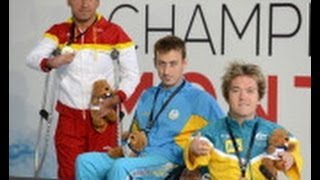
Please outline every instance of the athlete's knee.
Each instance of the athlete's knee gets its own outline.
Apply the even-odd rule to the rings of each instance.
[[[115,160],[112,165],[111,169],[109,170],[107,175],[108,179],[108,180],[110,179],[114,180],[115,179],[128,179],[130,171],[129,170],[127,159],[128,158],[122,158]]]
[[[97,178],[101,175],[100,174],[95,166],[95,163],[92,157],[93,154],[89,153],[84,153],[86,154],[80,154],[76,159],[75,165],[76,169],[76,179],[79,180],[84,180],[89,178],[90,176],[90,179],[99,179]]]
[[[128,167],[128,163],[126,158],[119,158],[121,159],[117,159],[116,162],[115,160],[112,166],[113,169],[120,170],[126,170]]]
[[[78,155],[75,162],[77,170],[79,168],[81,168],[87,166],[89,164],[91,164],[91,160],[90,156],[91,158],[90,152],[89,154],[87,153],[83,154]]]
[[[93,153],[85,153],[77,156],[75,164],[76,172],[76,173],[85,174],[99,174],[99,168],[97,164],[97,159],[94,157],[97,156]]]

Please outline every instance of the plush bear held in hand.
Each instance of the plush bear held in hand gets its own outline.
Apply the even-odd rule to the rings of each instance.
[[[260,170],[264,175],[268,179],[272,180],[276,179],[277,175],[277,171],[284,171],[284,161],[282,160],[278,157],[278,153],[285,151],[291,152],[293,150],[294,146],[294,145],[289,143],[289,134],[286,130],[282,129],[275,129],[270,136],[268,140],[267,154],[269,154],[264,158],[263,158],[261,163]]]
[[[139,131],[137,130],[130,133],[124,133],[122,136],[123,139],[126,140],[126,144],[120,147],[111,148],[108,152],[109,156],[114,158],[119,157],[136,157],[143,149],[147,144],[147,139],[146,135],[144,131]]]
[[[100,102],[107,98],[110,98],[114,96],[114,93],[107,81],[103,79],[104,80],[98,80],[94,82],[91,97],[90,113],[92,117],[92,121],[94,129],[100,133],[104,131],[107,127],[109,121],[114,123],[117,119],[116,109],[112,108],[109,110],[107,115],[103,117],[98,117],[98,113],[100,109]]]

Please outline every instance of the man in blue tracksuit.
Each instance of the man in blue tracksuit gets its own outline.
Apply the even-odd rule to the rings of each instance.
[[[131,129],[143,130],[146,134],[148,138],[148,144],[138,157],[129,157],[114,159],[108,156],[107,153],[88,153],[80,155],[77,159],[76,166],[77,179],[88,179],[92,180],[97,179],[118,180],[131,179],[163,179],[178,165],[182,165],[183,161],[182,150],[187,143],[190,136],[195,132],[215,120],[221,118],[224,114],[214,98],[206,92],[195,87],[183,78],[183,73],[186,66],[186,49],[185,44],[180,38],[173,36],[167,36],[157,41],[154,47],[154,61],[161,83],[157,86],[151,88],[144,92],[139,101]]]

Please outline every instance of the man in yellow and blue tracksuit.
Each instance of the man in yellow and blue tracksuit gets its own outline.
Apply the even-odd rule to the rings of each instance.
[[[290,133],[288,141],[294,148],[290,151],[286,151],[286,146],[282,147],[277,147],[276,153],[271,155],[266,153],[269,138],[276,129],[283,129],[283,127],[256,115],[256,108],[265,93],[266,81],[260,69],[257,65],[244,63],[232,62],[228,68],[223,78],[222,88],[224,97],[229,105],[229,109],[228,116],[209,124],[194,136],[190,138],[184,152],[184,158],[187,168],[191,170],[203,166],[208,166],[211,178],[215,180],[237,180],[241,179],[245,180],[261,180],[265,179],[272,180],[276,179],[277,173],[273,173],[265,166],[261,166],[262,158],[270,158],[283,161],[283,167],[278,168],[284,169],[284,173],[292,180],[301,180],[302,158],[300,151],[300,142]]]

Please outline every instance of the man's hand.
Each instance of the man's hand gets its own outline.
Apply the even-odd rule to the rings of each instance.
[[[46,65],[47,67],[51,69],[58,68],[66,64],[68,64],[73,61],[75,54],[76,53],[65,53],[67,54],[63,54],[56,56],[53,58],[49,60],[48,61]]]
[[[294,163],[294,159],[293,157],[289,152],[283,151],[284,152],[279,152],[278,156],[284,161],[284,168],[286,171],[292,167]]]
[[[98,112],[99,117],[103,117],[107,115],[112,110],[115,105],[120,104],[120,99],[118,95],[115,95],[115,96],[108,98],[107,98],[100,102],[100,107],[99,114]]]
[[[211,146],[207,139],[205,140],[203,137],[202,138],[200,133],[198,133],[194,138],[192,142],[191,143],[190,148],[190,152],[197,156],[206,155],[208,155],[212,149],[212,144]]]

